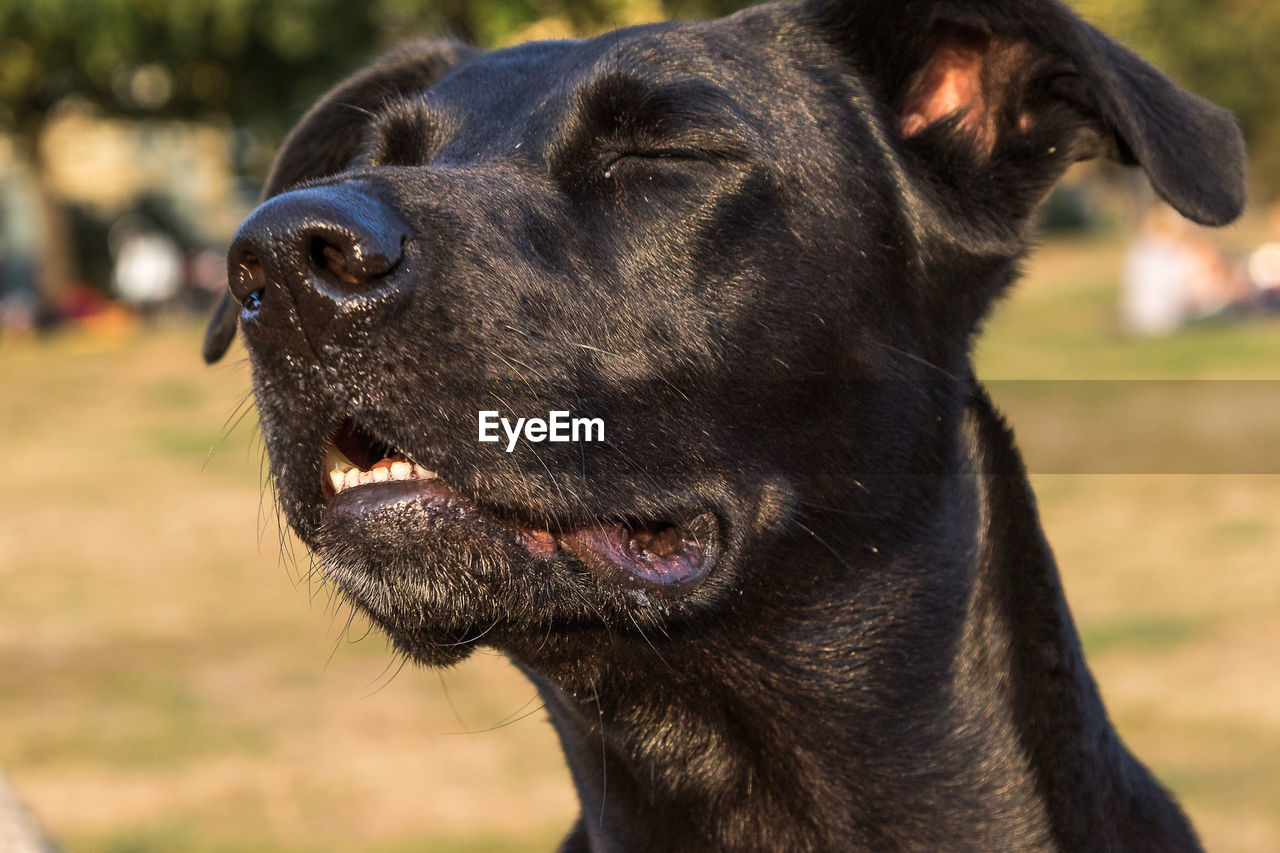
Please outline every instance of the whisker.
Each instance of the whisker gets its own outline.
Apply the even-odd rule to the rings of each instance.
[[[885,514],[872,512],[851,510],[842,508],[833,507],[803,500],[797,500],[796,504],[810,508],[851,517],[862,518],[870,518],[875,519],[886,518]]]
[[[470,729],[463,720],[453,700],[445,678],[443,670],[437,669],[437,672],[443,693],[455,719],[462,731],[453,734],[462,734],[473,735],[476,733]]]
[[[627,615],[633,625],[647,644],[664,666],[673,673],[678,672],[665,659],[650,639],[632,613],[628,609]]]
[[[253,392],[250,388],[233,409],[224,422],[220,430],[220,434],[210,447],[200,468],[201,473],[205,472],[214,455],[229,438],[253,409],[251,403],[253,399]]]
[[[843,568],[852,571],[852,567],[838,551],[828,543],[813,530],[801,522],[793,518],[789,522],[798,527],[810,535],[830,553],[833,555]]]
[[[349,612],[345,626],[335,642],[334,646],[323,668],[326,672],[336,655],[338,650],[342,644],[343,639],[349,631],[354,621],[356,615],[356,611],[353,607]]]
[[[507,719],[490,727],[466,732],[470,734],[478,734],[489,733],[516,724],[541,711],[546,708],[545,703],[540,702],[537,706],[518,716],[513,719]],[[537,694],[522,707],[526,707],[529,703],[538,698]]]
[[[599,826],[603,827],[607,794],[607,746],[604,734],[604,716],[602,707],[600,702],[596,680],[592,678],[590,685],[598,713],[597,725],[599,733],[601,746],[601,805],[599,817]]]
[[[495,628],[501,622],[502,617],[498,616],[489,627],[485,629],[475,636],[449,643],[431,643],[432,647],[443,649],[456,647],[473,644],[485,636]]]
[[[628,363],[631,358],[625,355],[613,352],[594,345],[575,341],[548,334],[544,331],[532,332],[504,323],[505,328],[529,339],[540,339],[618,359]],[[690,397],[661,373],[656,373],[653,377],[658,379],[687,402],[691,402]]]
[[[409,662],[409,658],[407,654],[400,652],[396,652],[383,672],[385,674],[390,665],[398,658],[400,663],[383,684],[379,686],[374,690],[363,695],[362,698],[367,699],[387,688],[399,675],[402,670]]]
[[[912,352],[894,346],[881,341],[872,341],[877,345],[886,350],[890,351],[929,368],[957,382],[961,382],[965,381],[963,378],[952,373],[939,365]]]

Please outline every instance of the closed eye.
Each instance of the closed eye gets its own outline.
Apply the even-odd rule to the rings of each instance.
[[[631,151],[615,154],[605,160],[602,174],[606,178],[613,177],[616,167],[620,164],[629,160],[652,161],[680,161],[713,163],[723,158],[714,152],[693,148],[661,148],[655,149]]]

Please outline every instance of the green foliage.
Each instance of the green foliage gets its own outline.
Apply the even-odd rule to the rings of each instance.
[[[596,32],[674,13],[692,17],[719,13],[744,4],[712,0],[680,0],[664,7],[656,0],[377,0],[355,3],[337,0],[0,0],[0,117],[27,133],[37,130],[50,108],[69,95],[91,101],[112,114],[220,117],[281,133],[323,89],[391,43],[418,36],[444,33],[489,46],[513,42],[540,21],[551,20],[557,25],[532,35],[569,35]]]
[[[449,34],[490,47],[532,37],[554,37],[593,33],[659,17],[705,17],[727,13],[748,4],[742,0],[372,0],[352,3],[345,0],[0,0],[0,116],[24,131],[38,126],[54,103],[71,94],[91,100],[111,113],[219,117],[280,134],[321,90],[389,44],[425,34]],[[1235,111],[1249,139],[1261,173],[1274,191],[1280,189],[1280,4],[1272,0],[1073,0],[1077,11],[1129,44],[1187,86]]]
[[[191,116],[229,115],[236,119],[283,126],[296,116],[297,105],[359,62],[378,41],[379,27],[365,5],[337,0],[5,0],[0,0],[0,103],[20,129],[40,122],[51,107],[69,94],[95,102],[110,112]]]

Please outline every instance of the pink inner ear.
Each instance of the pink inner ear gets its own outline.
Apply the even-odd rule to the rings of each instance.
[[[915,82],[907,98],[900,120],[900,131],[904,137],[914,136],[936,122],[946,119],[956,118],[958,131],[971,138],[984,153],[991,153],[996,143],[992,97],[984,88],[985,67],[993,51],[993,38],[965,29],[958,28],[947,33],[936,43],[929,60]]]

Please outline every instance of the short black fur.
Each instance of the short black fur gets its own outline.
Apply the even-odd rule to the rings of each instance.
[[[211,324],[205,357],[219,358],[239,325],[249,350],[260,417],[282,510],[337,587],[418,661],[447,666],[483,643],[506,652],[538,686],[563,745],[584,810],[564,850],[1195,850],[1199,845],[1181,810],[1116,738],[1088,672],[1013,439],[973,376],[968,351],[984,317],[1015,275],[1035,205],[1073,161],[1103,155],[1145,168],[1159,194],[1193,220],[1220,225],[1242,207],[1244,150],[1230,116],[1178,87],[1053,0],[817,0],[757,7],[718,21],[640,26],[582,42],[535,43],[486,54],[435,41],[400,50],[336,89],[304,118],[282,149],[265,198],[231,249],[232,292]],[[378,486],[344,501],[325,491],[325,446],[349,425],[433,469],[463,502],[454,521],[412,485]],[[668,586],[612,569],[580,543],[591,529],[696,531],[706,563],[694,581]],[[475,440],[479,409],[526,417],[560,409],[606,421],[607,442],[504,447]]]

